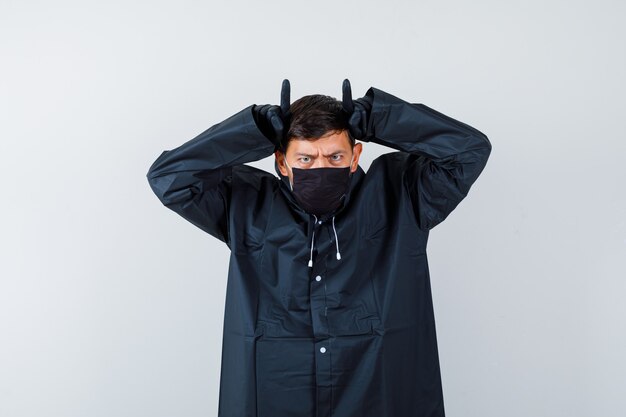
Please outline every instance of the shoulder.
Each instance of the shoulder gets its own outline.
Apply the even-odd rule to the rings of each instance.
[[[264,170],[244,164],[233,166],[232,173],[233,185],[240,187],[251,187],[259,190],[259,188],[276,182],[276,176]]]
[[[365,194],[372,195],[377,198],[383,196],[390,198],[392,200],[397,201],[405,188],[403,184],[404,180],[404,173],[406,170],[409,153],[397,151],[384,154],[379,156],[373,160],[366,173],[365,180],[362,187]]]
[[[416,156],[407,152],[396,151],[381,155],[373,160],[367,172],[368,176],[371,174],[372,179],[377,178],[396,179],[403,174],[412,161],[414,161]]]
[[[247,164],[241,164],[239,165],[235,165],[232,167],[233,171],[233,174],[237,174],[247,176],[254,176],[260,178],[269,176],[270,177],[275,177],[275,176],[266,171]]]
[[[411,192],[410,182],[411,174],[417,171],[421,171],[425,160],[425,156],[415,153],[400,151],[395,151],[381,155],[372,161],[371,165],[367,172],[368,188],[375,193],[383,193],[403,203],[407,203],[407,197]]]

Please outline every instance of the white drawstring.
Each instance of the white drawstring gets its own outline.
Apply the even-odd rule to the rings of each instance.
[[[336,245],[336,256],[337,260],[341,260],[341,256],[339,251],[338,238],[334,222],[335,220],[335,216],[333,216],[332,220],[332,224],[335,237]],[[312,257],[314,244],[315,230],[314,228],[313,230],[311,242],[310,257],[308,264],[309,268],[313,266],[313,262]],[[318,222],[317,217],[318,216],[314,215],[315,219],[316,224]]]
[[[311,242],[310,259],[308,265],[308,267],[312,267],[313,265],[312,256],[313,252],[314,240],[315,233],[315,229],[313,229],[312,239]],[[314,214],[315,219],[315,223],[317,223],[317,218]]]
[[[336,256],[337,260],[340,260],[341,258],[340,252],[339,251],[338,240],[334,222],[335,218],[335,216],[333,216],[332,222],[334,234],[335,234],[336,246],[337,251]]]

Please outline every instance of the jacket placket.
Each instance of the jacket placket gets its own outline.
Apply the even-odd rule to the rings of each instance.
[[[329,220],[324,221],[315,219],[313,217],[311,228],[314,234],[310,234],[312,240],[313,258],[313,266],[309,268],[310,304],[314,342],[314,350],[316,381],[316,417],[330,417],[332,410],[332,377],[331,358],[333,348],[330,336],[327,309],[326,280],[330,278],[327,274],[326,261],[332,248],[327,229]]]

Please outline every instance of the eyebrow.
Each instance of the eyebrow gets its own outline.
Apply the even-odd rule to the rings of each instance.
[[[337,150],[337,151],[327,154],[321,155],[327,157],[337,154],[344,154],[347,152],[343,150]],[[297,157],[298,156],[301,156],[314,157],[315,155],[305,153],[301,152],[296,152]]]

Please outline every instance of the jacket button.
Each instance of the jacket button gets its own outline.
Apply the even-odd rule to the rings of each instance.
[[[320,350],[321,353],[325,353],[326,352],[326,348],[325,347],[321,347]]]
[[[321,281],[321,279],[322,279],[320,275],[319,275],[315,277],[316,282],[317,281]]]

